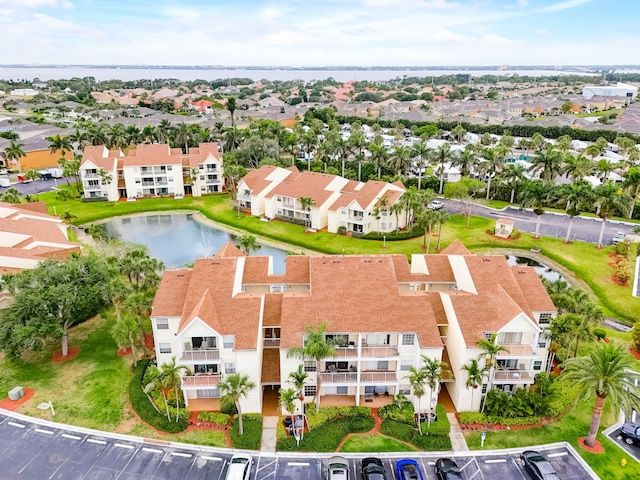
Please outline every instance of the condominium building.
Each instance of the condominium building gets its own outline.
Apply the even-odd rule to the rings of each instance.
[[[295,167],[284,168],[266,165],[248,173],[238,184],[237,202],[239,207],[252,215],[298,223],[304,223],[316,230],[326,229],[335,234],[342,227],[345,231],[363,235],[374,231],[381,232],[391,232],[406,226],[406,216],[403,211],[393,215],[390,208],[398,202],[405,190],[401,182],[390,183],[372,180],[361,182],[346,179],[340,176],[307,171],[301,172]],[[301,202],[301,198],[311,199],[311,203],[308,207]]]
[[[181,198],[185,195],[201,196],[205,194],[222,192],[224,184],[222,164],[222,152],[217,143],[202,143],[196,148],[190,148],[187,154],[183,154],[181,148],[172,148],[166,144],[142,144],[125,154],[120,150],[109,150],[103,146],[89,146],[84,149],[80,172],[85,198],[105,198],[112,202],[121,199],[134,200],[138,198],[165,196]]]
[[[547,341],[543,333],[544,326],[557,312],[535,271],[529,267],[510,267],[502,255],[472,255],[463,245],[456,241],[439,255],[413,255],[409,264],[405,255],[287,256],[285,274],[273,274],[271,256],[246,256],[229,243],[213,257],[196,260],[193,267],[166,271],[153,303],[152,321],[158,365],[169,362],[173,356],[178,364],[187,367],[181,384],[186,403],[198,403],[198,408],[216,409],[220,395],[218,385],[224,374],[245,373],[257,385],[242,402],[243,412],[261,412],[265,397],[290,386],[287,377],[301,365],[309,376],[304,392],[306,402],[312,402],[317,393],[323,406],[335,402],[363,405],[374,397],[390,401],[396,393],[406,395],[415,402],[407,376],[410,367],[419,367],[423,356],[447,362],[443,383],[457,410],[478,410],[481,395],[473,395],[465,385],[467,378],[463,368],[471,359],[484,358],[477,341],[493,338],[507,350],[499,354],[492,378],[487,379],[483,388],[499,388],[508,391],[533,384],[535,374],[544,370],[547,360]],[[336,354],[319,362],[290,357],[290,349],[304,346],[306,328],[316,329],[326,323],[325,337],[336,345]]]

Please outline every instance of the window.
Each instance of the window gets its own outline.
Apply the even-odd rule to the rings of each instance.
[[[235,374],[236,372],[236,370],[235,363],[225,363],[225,372],[227,375],[230,374]]]
[[[305,361],[304,364],[304,371],[307,372],[315,372],[316,370],[316,362],[314,361]]]
[[[336,394],[341,395],[347,395],[348,393],[348,387],[346,386],[338,386],[336,389]]]
[[[412,361],[410,360],[403,360],[401,361],[400,370],[403,371],[409,371],[412,366]]]
[[[314,385],[305,385],[304,389],[304,393],[305,397],[311,397],[316,395],[316,386]]]
[[[168,180],[169,182],[173,182],[174,180],[174,178],[173,177],[169,177]]]
[[[517,345],[521,344],[522,338],[522,332],[505,332],[500,334],[498,340],[498,344],[503,345]]]
[[[541,334],[538,340],[538,348],[545,348],[547,344],[547,338],[546,336]]]
[[[385,223],[381,223],[380,226],[381,230],[383,231],[387,229],[387,224]]]
[[[408,334],[402,334],[402,345],[414,345],[415,339],[415,335],[412,333]]]
[[[172,165],[169,165],[166,167],[166,171],[172,171]]]
[[[169,323],[167,318],[158,318],[160,319],[156,319],[156,328],[159,330],[164,330],[169,329]]]
[[[387,216],[388,212],[385,210],[384,209],[381,213],[381,216]]]
[[[380,370],[388,370],[389,368],[389,362],[387,361],[378,361],[377,364],[377,369]]]
[[[345,208],[341,208],[341,213],[342,215],[346,215],[347,213],[347,209]]]
[[[199,170],[204,170],[204,164],[199,164],[198,167]]]
[[[204,181],[205,180],[205,176],[204,175],[200,175],[200,178],[199,176],[200,181]]]
[[[553,318],[553,314],[551,313],[541,313],[539,317],[539,324],[549,324],[552,318]]]
[[[399,388],[398,393],[404,395],[409,395],[411,394],[411,390],[410,385],[400,385]]]
[[[135,179],[135,183],[138,184],[142,183],[141,182],[141,180],[139,179]]]
[[[286,287],[286,286],[281,284],[277,284],[275,285],[271,285],[270,287],[270,291],[274,293],[281,293],[285,291]]]
[[[159,350],[161,354],[170,354],[172,353],[171,344],[169,343],[160,343],[159,346]]]
[[[490,341],[492,341],[493,337],[495,334],[495,332],[484,332],[484,334],[485,340]]]
[[[197,398],[219,398],[220,396],[220,391],[217,389],[200,389],[196,390],[197,394]]]
[[[533,369],[537,371],[540,371],[542,367],[542,361],[534,361]]]
[[[482,394],[485,394],[487,391],[487,386],[488,386],[487,384],[483,384],[482,387]]]
[[[231,335],[229,335],[223,337],[223,346],[225,349],[228,348],[234,348],[235,344],[235,336]]]

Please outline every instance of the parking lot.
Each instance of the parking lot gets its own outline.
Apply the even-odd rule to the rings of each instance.
[[[234,451],[185,445],[184,447],[166,442],[145,442],[138,438],[106,434],[49,423],[37,424],[24,417],[2,413],[0,419],[0,479],[115,480],[153,480],[157,479],[176,480],[221,480],[225,478],[228,462]],[[325,466],[328,454],[260,454],[252,451],[255,461],[249,477],[253,480],[320,480],[325,478]],[[524,470],[518,458],[519,452],[504,452],[452,455],[462,470],[464,480],[478,479],[521,480],[530,478]],[[554,466],[561,479],[570,480],[598,478],[579,461],[576,453],[566,445],[556,445],[541,449]],[[413,451],[409,457],[418,461],[427,480],[435,479],[434,464],[441,455]],[[396,460],[407,456],[395,453],[378,455],[383,461],[389,480],[394,479],[393,471]],[[360,479],[360,460],[368,455],[347,455],[352,479]]]
[[[620,433],[620,427],[613,430],[605,433],[608,437],[622,449],[630,455],[640,461],[640,446],[635,444],[631,445],[627,444],[621,436]]]

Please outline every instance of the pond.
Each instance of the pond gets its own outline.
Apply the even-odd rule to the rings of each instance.
[[[513,266],[529,266],[534,268],[538,275],[544,278],[549,281],[563,280],[567,281],[564,277],[554,270],[546,265],[540,263],[534,260],[528,258],[510,255],[506,255],[507,263]]]
[[[226,243],[230,241],[237,245],[238,235],[217,229],[201,222],[196,219],[197,215],[182,213],[155,214],[112,219],[104,223],[108,236],[130,242],[146,245],[151,256],[163,262],[168,269],[182,267],[186,264],[192,264],[195,259],[214,255]],[[262,245],[258,251],[251,251],[251,255],[273,256],[273,273],[284,273],[286,253],[284,250],[265,245]]]

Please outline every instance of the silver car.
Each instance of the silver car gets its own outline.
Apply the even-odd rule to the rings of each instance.
[[[349,469],[348,462],[345,458],[338,456],[334,456],[329,459],[328,466],[328,480],[349,480]]]

